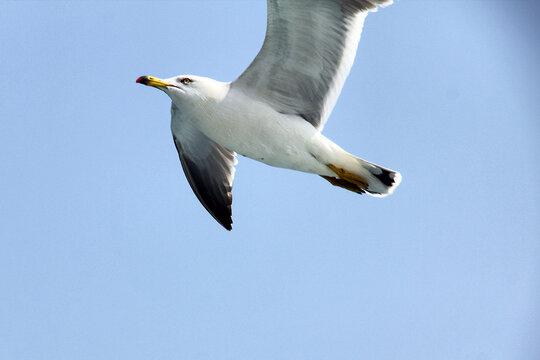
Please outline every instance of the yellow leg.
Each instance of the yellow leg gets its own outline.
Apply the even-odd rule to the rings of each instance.
[[[363,189],[367,189],[369,185],[367,181],[363,178],[359,176],[346,171],[346,170],[337,167],[331,164],[327,164],[328,167],[339,176],[340,180],[344,180],[353,184]]]
[[[356,185],[346,180],[334,177],[325,176],[321,175],[325,180],[329,181],[332,185],[336,186],[341,187],[350,191],[360,194],[364,193],[364,191]]]

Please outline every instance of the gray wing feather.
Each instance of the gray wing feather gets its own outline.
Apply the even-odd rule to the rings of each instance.
[[[212,141],[196,128],[182,112],[173,105],[171,112],[172,116],[171,127],[174,141],[184,172],[193,191],[201,203],[212,216],[224,227],[228,230],[232,230],[232,189],[235,170],[234,166],[237,162],[235,153]]]
[[[353,63],[364,20],[368,11],[375,11],[378,5],[389,5],[393,0],[268,0],[268,9],[267,30],[264,43],[258,55],[248,68],[232,85],[241,88],[271,105],[278,111],[283,113],[299,115],[318,129],[322,129],[335,103]]]

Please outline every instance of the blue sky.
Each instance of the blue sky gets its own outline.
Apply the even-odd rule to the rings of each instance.
[[[368,16],[355,64],[324,133],[351,153],[403,173],[403,182],[392,196],[379,200],[337,189],[316,176],[271,167],[240,157],[233,192],[234,230],[228,233],[199,205],[182,172],[169,130],[169,99],[161,92],[134,83],[141,74],[163,77],[189,73],[233,81],[254,58],[264,38],[266,11],[265,1],[56,2],[0,1],[0,68],[2,72],[0,138],[2,173],[0,180],[0,359],[537,359],[540,355],[540,241],[540,92],[539,5],[533,1],[402,1]]]

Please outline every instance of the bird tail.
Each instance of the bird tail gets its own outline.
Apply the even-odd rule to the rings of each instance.
[[[337,175],[336,177],[328,176],[321,176],[332,184],[357,193],[367,193],[372,196],[383,197],[391,194],[400,183],[402,178],[400,173],[392,170],[387,169],[349,154],[349,158],[346,165],[342,166],[338,166],[331,164],[326,165]]]

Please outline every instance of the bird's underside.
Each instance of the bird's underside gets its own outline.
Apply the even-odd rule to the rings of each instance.
[[[400,174],[351,155],[329,140],[320,133],[335,103],[353,63],[365,18],[369,11],[376,11],[377,7],[390,4],[392,0],[268,0],[268,17],[265,41],[257,57],[239,78],[231,83],[223,83],[210,79],[194,76],[180,76],[162,80],[148,76],[140,77],[137,82],[164,90],[173,101],[171,127],[175,144],[186,176],[196,196],[212,216],[228,230],[232,230],[232,189],[237,153],[273,166],[289,168],[320,175],[334,185],[360,194],[365,193],[375,196],[384,196],[393,192],[401,180]]]

